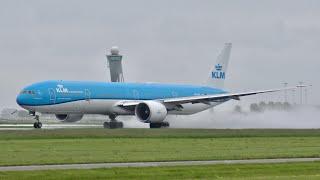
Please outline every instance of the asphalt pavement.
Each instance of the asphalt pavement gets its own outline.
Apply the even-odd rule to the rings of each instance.
[[[63,170],[72,169],[91,169],[104,168],[127,167],[147,167],[170,166],[180,166],[203,165],[227,164],[252,164],[275,163],[280,163],[303,162],[309,162],[320,161],[320,158],[284,158],[280,159],[261,159],[239,160],[221,160],[199,161],[181,161],[159,162],[139,162],[117,163],[101,163],[79,164],[67,164],[45,165],[39,165],[17,166],[0,166],[0,171],[25,171],[46,170],[52,170],[65,169]]]

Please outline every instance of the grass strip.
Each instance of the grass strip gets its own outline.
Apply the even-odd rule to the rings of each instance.
[[[58,179],[62,180],[67,179],[260,179],[264,180],[275,179],[320,179],[320,162],[309,162],[307,163],[290,163],[268,164],[248,164],[226,165],[187,166],[163,167],[124,168],[99,169],[83,170],[57,170],[35,171],[9,172],[0,172],[0,179],[6,179],[10,180],[19,179],[29,180],[44,179]]]
[[[4,130],[0,131],[0,140],[21,139],[62,139],[66,138],[68,139],[73,138],[77,139],[82,138],[123,138],[121,137],[128,138],[219,138],[260,137],[320,137],[320,129],[112,129],[94,128],[82,129],[38,129],[22,131]]]
[[[51,139],[34,139],[12,140],[0,140],[0,165],[21,165],[44,164],[79,163],[116,162],[165,161],[188,160],[213,160],[236,159],[251,159],[274,158],[311,157],[320,157],[320,137],[251,137],[231,138],[227,138],[107,138]]]

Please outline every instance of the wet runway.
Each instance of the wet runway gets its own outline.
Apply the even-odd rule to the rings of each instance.
[[[289,158],[287,159],[262,159],[240,160],[223,160],[201,161],[182,161],[160,162],[144,162],[122,163],[102,163],[80,164],[72,164],[50,165],[41,165],[19,166],[0,166],[0,171],[27,171],[42,170],[75,169],[89,169],[104,168],[127,167],[147,167],[170,166],[178,166],[205,165],[228,164],[252,164],[275,163],[281,163],[304,162],[309,162],[320,161],[320,158]]]
[[[92,124],[43,124],[42,129],[54,129],[71,128],[102,128],[103,126],[104,125]],[[34,129],[33,124],[0,124],[0,131],[3,130],[32,130]]]

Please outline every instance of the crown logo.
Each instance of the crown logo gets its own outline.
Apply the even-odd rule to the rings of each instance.
[[[222,69],[222,65],[218,64],[214,66],[216,67],[214,68],[218,71],[221,71]]]

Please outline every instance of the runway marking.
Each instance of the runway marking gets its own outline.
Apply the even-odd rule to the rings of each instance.
[[[33,124],[0,124],[0,127],[18,127],[16,126],[21,127],[33,127]]]
[[[100,128],[104,127],[102,125],[94,124],[43,124],[42,129],[56,129],[73,128]],[[0,131],[3,130],[32,130],[34,129],[33,124],[0,124]]]
[[[58,170],[65,169],[63,170],[72,169],[91,169],[104,168],[127,167],[147,167],[170,166],[180,166],[203,165],[227,164],[256,164],[275,163],[279,163],[302,162],[311,162],[320,161],[320,158],[283,158],[279,159],[261,159],[239,160],[221,160],[199,161],[182,161],[160,162],[141,162],[119,163],[102,163],[80,164],[65,164],[57,165],[59,164],[53,165],[39,165],[17,166],[0,166],[0,171],[24,171],[45,170]]]

